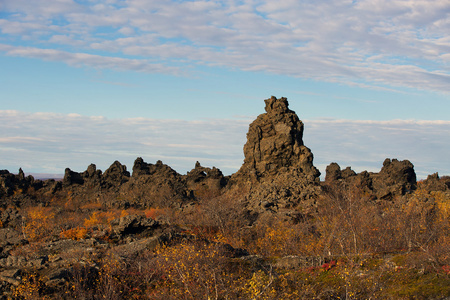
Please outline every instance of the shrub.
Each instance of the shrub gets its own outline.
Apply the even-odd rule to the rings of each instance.
[[[53,233],[54,229],[53,219],[55,214],[52,208],[48,207],[39,207],[30,207],[25,211],[26,216],[23,228],[24,235],[31,241],[36,241]]]
[[[61,238],[64,238],[76,240],[85,239],[87,235],[88,231],[86,228],[82,227],[78,227],[70,229],[61,232],[60,235]]]

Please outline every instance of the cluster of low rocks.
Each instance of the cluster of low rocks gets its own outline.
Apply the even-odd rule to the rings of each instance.
[[[135,160],[131,175],[124,164],[116,161],[105,171],[98,170],[94,164],[89,165],[85,172],[75,172],[67,167],[62,181],[49,180],[41,181],[25,175],[22,170],[16,175],[6,170],[0,171],[0,195],[3,207],[37,201],[43,195],[51,195],[62,191],[87,201],[98,200],[108,207],[134,207],[138,208],[153,207],[181,207],[192,204],[199,200],[199,195],[206,192],[217,195],[227,193],[239,194],[236,190],[242,191],[236,202],[255,212],[281,212],[289,214],[299,210],[309,210],[314,207],[323,185],[319,180],[320,172],[313,166],[313,155],[310,149],[303,144],[304,125],[295,112],[289,109],[287,98],[272,97],[265,100],[265,113],[261,114],[250,124],[244,149],[244,163],[236,173],[225,177],[219,169],[204,167],[198,161],[194,168],[185,175],[181,175],[169,166],[158,161],[154,164],[146,162],[140,157]],[[417,183],[413,164],[407,160],[386,159],[379,173],[366,172],[356,173],[349,167],[342,170],[337,163],[331,163],[326,169],[325,183],[345,188],[359,187],[376,199],[388,200],[415,190]],[[437,174],[427,180],[435,180],[433,186],[440,189],[448,189],[448,180],[445,176],[442,180]],[[33,193],[26,193],[32,189]]]

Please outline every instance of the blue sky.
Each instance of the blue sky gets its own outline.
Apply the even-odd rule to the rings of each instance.
[[[227,174],[237,171],[243,160],[243,147],[249,123],[265,109],[263,100],[273,95],[288,98],[291,107],[305,123],[304,142],[315,154],[315,164],[323,173],[328,163],[337,162],[343,167],[350,166],[357,171],[379,171],[385,157],[412,160],[419,178],[435,172],[450,176],[450,116],[450,2],[417,0],[315,1],[282,0],[274,1],[244,0],[240,1],[48,0],[0,0],[0,168],[16,172],[20,166],[27,173],[63,173],[65,167],[82,172],[91,162],[104,171],[115,159],[131,168],[134,159],[140,155],[150,164],[160,159],[181,173],[191,170],[197,160],[207,166],[216,166]]]

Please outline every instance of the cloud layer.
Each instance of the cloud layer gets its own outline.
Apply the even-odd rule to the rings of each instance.
[[[300,1],[292,0],[266,1],[259,0],[229,1],[106,0],[82,1],[64,0],[52,1],[51,6],[47,0],[17,0],[1,2],[0,9],[3,13],[0,22],[0,50],[9,55],[38,58],[46,60],[59,61],[75,66],[87,65],[91,67],[182,75],[194,71],[197,66],[225,67],[247,71],[262,71],[277,74],[379,88],[386,87],[407,87],[448,93],[450,88],[450,2],[445,0],[378,0]]]
[[[99,169],[105,170],[114,160],[118,160],[130,169],[135,159],[140,156],[146,161],[152,163],[161,160],[179,172],[184,173],[193,168],[197,160],[206,166],[217,166],[227,175],[236,172],[243,162],[243,149],[249,124],[254,118],[189,121],[136,118],[130,119],[108,119],[101,117],[88,117],[75,114],[35,113],[28,113],[16,111],[0,111],[0,130],[5,133],[0,139],[0,169],[7,169],[15,173],[21,166],[26,173],[34,172],[43,173],[63,173],[66,167],[83,172],[90,163],[95,163]],[[438,172],[442,175],[450,175],[450,163],[448,156],[450,129],[450,121],[407,121],[403,120],[381,121],[357,121],[325,119],[323,120],[304,120],[305,126],[304,142],[313,151],[315,158],[314,162],[324,175],[326,165],[332,162],[337,162],[343,167],[350,166],[358,172],[364,170],[379,171],[385,158],[409,159],[414,165],[419,178],[424,178],[429,174]]]

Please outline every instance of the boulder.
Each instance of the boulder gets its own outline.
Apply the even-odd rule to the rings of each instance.
[[[159,227],[159,223],[151,218],[147,218],[141,215],[128,215],[115,220],[111,221],[112,229],[118,236],[122,236],[130,234],[140,234],[150,232]]]

